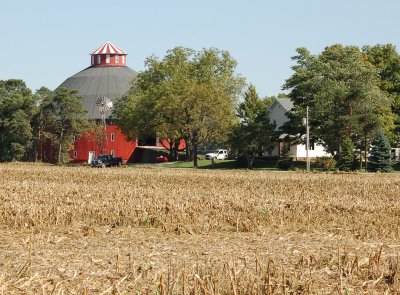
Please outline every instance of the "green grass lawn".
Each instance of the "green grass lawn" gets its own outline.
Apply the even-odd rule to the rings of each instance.
[[[243,164],[238,166],[236,160],[216,160],[214,165],[212,165],[211,160],[198,160],[199,169],[247,169]],[[276,167],[276,162],[266,161],[258,159],[257,158],[254,169],[257,170],[261,170],[282,171]],[[193,168],[193,162],[185,162],[179,161],[177,162],[161,164],[164,166],[170,168]],[[294,162],[293,167],[296,170],[306,170],[306,162]],[[311,170],[320,170],[315,163],[311,163]]]
[[[215,163],[213,166],[211,160],[198,160],[198,163],[199,169],[237,169],[235,160],[219,160],[215,161]],[[193,161],[187,162],[177,161],[179,162],[168,163],[164,164],[166,167],[171,168],[193,168]]]
[[[216,160],[213,166],[211,160],[203,160],[198,160],[199,169],[247,169],[244,164],[240,165],[237,164],[236,160]],[[188,162],[180,161],[175,162],[153,164],[133,164],[133,166],[155,166],[169,168],[194,168],[192,160]],[[256,161],[254,170],[282,171],[285,171],[276,167],[276,162],[274,162],[257,159]],[[306,171],[306,161],[295,161],[291,170]],[[311,162],[311,171],[324,171],[315,163]],[[398,164],[393,166],[393,172],[400,172],[400,164]],[[364,172],[363,170],[358,172]]]

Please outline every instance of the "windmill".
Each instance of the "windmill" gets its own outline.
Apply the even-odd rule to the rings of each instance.
[[[102,155],[105,147],[104,145],[108,142],[107,141],[106,123],[105,114],[108,111],[113,107],[113,103],[109,98],[105,97],[99,97],[96,101],[96,106],[98,110],[101,115],[102,124],[103,126],[102,130],[101,147],[101,153]]]

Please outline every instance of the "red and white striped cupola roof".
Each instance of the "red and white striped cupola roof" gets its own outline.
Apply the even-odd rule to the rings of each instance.
[[[106,43],[101,46],[96,50],[91,53],[91,55],[100,54],[114,54],[127,55],[127,53],[123,50],[109,41],[106,42]]]
[[[98,66],[126,66],[126,57],[127,53],[123,50],[109,41],[107,42],[91,53],[90,52],[91,58],[91,67]]]

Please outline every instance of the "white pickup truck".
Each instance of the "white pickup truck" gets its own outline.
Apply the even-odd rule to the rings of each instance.
[[[214,152],[206,154],[205,159],[210,160],[212,159],[217,160],[224,160],[228,159],[228,151],[225,149],[219,149]]]

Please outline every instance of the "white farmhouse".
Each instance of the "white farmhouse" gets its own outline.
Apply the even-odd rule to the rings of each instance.
[[[288,112],[293,108],[293,104],[290,98],[277,98],[270,106],[267,110],[270,117],[270,122],[276,126],[275,131],[280,131],[281,126],[288,121],[286,114]],[[290,144],[290,149],[289,154],[293,157],[297,159],[306,159],[306,144],[296,144],[288,142],[288,134],[283,134],[279,137],[279,141],[276,143],[272,153],[266,153],[265,156],[276,157],[280,157],[282,154],[284,148],[284,144]],[[318,144],[310,143],[310,149],[309,154],[311,158],[315,158],[319,157],[330,156],[330,154],[326,152],[323,146]]]

